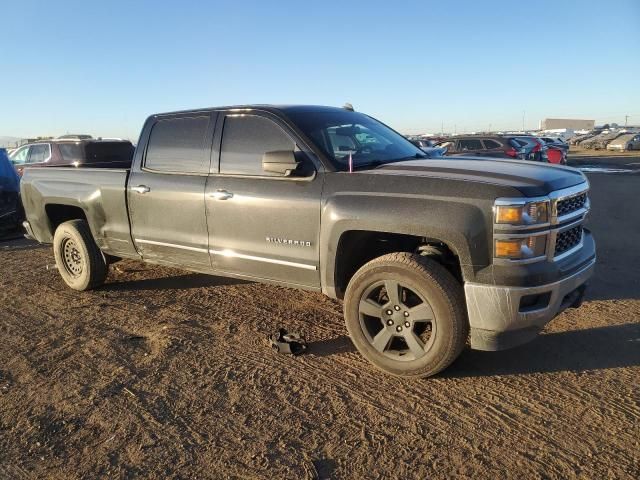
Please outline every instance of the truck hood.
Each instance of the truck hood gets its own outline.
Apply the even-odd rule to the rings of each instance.
[[[524,161],[505,159],[494,159],[479,157],[458,157],[453,156],[440,159],[411,160],[387,164],[365,172],[376,174],[419,176],[453,179],[458,179],[462,181],[476,182],[516,188],[524,195],[528,197],[542,196],[554,191],[573,186],[585,182],[587,178],[578,170],[573,168],[528,161]]]

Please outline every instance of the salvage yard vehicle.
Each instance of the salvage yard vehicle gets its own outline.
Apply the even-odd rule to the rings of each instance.
[[[10,156],[11,161],[21,176],[25,166],[47,167],[52,166],[71,166],[76,167],[90,165],[97,167],[103,166],[117,168],[128,168],[131,164],[134,148],[130,141],[117,140],[85,139],[86,135],[71,135],[52,140],[41,141],[22,146],[14,151]]]
[[[581,148],[598,150],[606,148],[609,143],[625,133],[618,130],[607,130],[593,137],[580,142],[579,145]]]
[[[17,173],[9,160],[6,150],[0,147],[0,236],[9,231],[16,230],[20,225],[23,219],[22,210],[20,199],[19,180]]]
[[[434,142],[429,140],[417,139],[408,139],[412,144],[419,148],[431,158],[436,157],[441,157],[446,154],[447,150],[446,148],[434,146]]]
[[[606,147],[607,150],[616,151],[623,151],[640,150],[640,134],[635,134],[631,133],[622,135],[615,139],[609,142]]]
[[[536,161],[548,162],[547,153],[547,147],[542,141],[530,136],[494,135],[485,135],[476,134],[472,135],[467,135],[451,137],[436,144],[439,147],[447,149],[446,155],[467,155],[497,158],[513,158]]]
[[[528,135],[514,137],[514,140],[521,148],[524,153],[524,158],[528,160],[543,162],[548,162],[548,147],[541,139]]]
[[[403,377],[423,377],[439,373],[456,359],[470,338],[471,349],[499,350],[531,341],[549,321],[566,308],[579,306],[595,264],[595,242],[583,223],[590,207],[586,177],[576,169],[515,160],[480,159],[468,157],[429,158],[400,134],[365,114],[338,108],[310,106],[245,106],[217,108],[153,115],[144,124],[130,169],[90,168],[26,168],[21,185],[28,236],[52,245],[59,273],[68,286],[79,291],[100,287],[105,281],[109,263],[116,258],[128,258],[215,275],[221,275],[317,291],[344,301],[344,316],[351,339],[363,356],[385,372]]]
[[[569,149],[569,145],[563,140],[559,138],[547,137],[538,137],[538,139],[542,141],[550,148],[554,148],[558,149],[563,150],[568,153]]]
[[[524,143],[520,144],[515,142],[513,137],[498,135],[462,135],[448,138],[436,144],[437,147],[446,148],[446,154],[451,155],[470,155],[497,158],[512,158],[527,159],[528,153],[523,150]]]

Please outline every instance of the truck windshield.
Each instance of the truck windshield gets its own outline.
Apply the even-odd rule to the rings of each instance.
[[[376,166],[397,161],[420,158],[428,158],[428,155],[414,145],[404,137],[378,121],[364,114],[346,111],[314,112],[289,112],[288,116],[315,144],[329,159],[338,170],[344,171],[349,169],[349,157],[354,169]]]

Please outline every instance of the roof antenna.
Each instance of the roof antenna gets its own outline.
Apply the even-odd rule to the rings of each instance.
[[[354,106],[353,108],[352,104],[347,102],[347,103],[344,104],[343,109],[353,112],[354,110]]]

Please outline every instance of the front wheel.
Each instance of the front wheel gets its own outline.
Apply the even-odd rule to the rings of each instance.
[[[403,377],[424,377],[433,375],[443,370],[457,358],[465,346],[469,330],[462,287],[444,267],[435,261],[414,254],[404,253],[392,253],[373,260],[359,269],[349,283],[345,296],[344,311],[347,329],[354,344],[361,354],[377,367],[390,374]]]
[[[93,289],[103,284],[107,274],[108,268],[105,258],[93,238],[88,225],[85,220],[73,220],[60,224],[54,233],[53,247],[57,268],[62,278],[70,288],[81,291]]]

